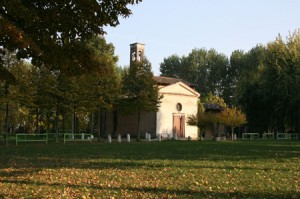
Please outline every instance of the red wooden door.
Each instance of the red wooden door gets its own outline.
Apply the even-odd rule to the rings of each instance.
[[[185,116],[181,115],[173,115],[173,132],[177,134],[177,137],[185,137]]]

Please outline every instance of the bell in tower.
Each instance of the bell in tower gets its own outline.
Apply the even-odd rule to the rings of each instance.
[[[137,62],[145,60],[144,59],[144,49],[145,45],[140,43],[132,43],[134,44],[130,44],[130,65],[133,62]]]

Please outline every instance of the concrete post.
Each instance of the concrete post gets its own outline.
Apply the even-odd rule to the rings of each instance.
[[[119,143],[121,143],[121,136],[122,135],[118,134],[118,138],[117,138]]]
[[[127,142],[130,142],[130,134],[127,134]]]
[[[111,136],[112,135],[108,134],[108,143],[111,143],[112,141]]]

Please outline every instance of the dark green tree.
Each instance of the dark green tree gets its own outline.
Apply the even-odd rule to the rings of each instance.
[[[160,66],[161,76],[177,77],[193,84],[196,86],[196,90],[201,93],[201,96],[204,97],[209,93],[213,93],[220,96],[226,100],[230,100],[232,94],[230,89],[226,88],[230,86],[229,82],[226,80],[230,79],[228,72],[229,62],[227,57],[213,49],[208,50],[201,48],[203,49],[195,49],[187,56],[178,57],[177,55],[173,55],[169,57],[164,59]]]
[[[52,70],[57,69],[68,72],[73,72],[73,68],[88,71],[93,68],[94,64],[86,64],[87,60],[91,61],[90,52],[85,47],[85,41],[96,35],[104,35],[103,27],[108,26],[117,26],[119,23],[119,17],[127,17],[132,13],[128,6],[141,2],[143,0],[121,0],[107,1],[85,0],[65,0],[61,1],[51,0],[41,1],[33,0],[29,1],[25,0],[4,0],[0,2],[0,46],[10,50],[17,50],[17,54],[19,58],[32,58],[33,65],[44,65]]]
[[[137,113],[138,117],[137,138],[140,139],[140,120],[141,112],[146,111],[152,112],[153,111],[157,111],[159,106],[161,97],[158,92],[158,87],[156,83],[153,78],[153,74],[151,70],[151,64],[146,59],[140,62],[133,62],[127,72],[126,71],[122,80],[122,92],[123,98],[121,101],[120,107],[123,112],[130,113]]]
[[[160,65],[160,71],[162,76],[173,77],[180,77],[184,74],[180,71],[182,71],[182,58],[181,58],[177,55],[171,55],[170,57],[164,58],[163,62]]]

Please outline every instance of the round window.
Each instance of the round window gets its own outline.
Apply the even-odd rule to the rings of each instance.
[[[177,103],[176,108],[179,112],[180,111],[182,110],[182,104],[181,103]]]

